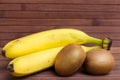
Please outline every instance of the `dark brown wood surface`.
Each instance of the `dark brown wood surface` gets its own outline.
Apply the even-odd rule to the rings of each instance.
[[[115,59],[115,66],[113,70],[107,75],[100,75],[102,76],[96,75],[90,75],[86,74],[82,71],[77,72],[73,75],[69,77],[61,77],[56,75],[54,70],[51,68],[41,72],[39,72],[29,76],[20,78],[16,78],[10,75],[6,68],[10,60],[5,58],[0,55],[0,80],[90,80],[120,80],[120,0],[0,0],[0,48],[1,46],[0,50],[1,52],[2,47],[8,42],[14,39],[28,35],[37,32],[51,29],[62,28],[73,28],[78,29],[84,31],[91,36],[92,36],[103,39],[105,37],[109,37],[113,39],[113,42],[111,52],[113,55]]]

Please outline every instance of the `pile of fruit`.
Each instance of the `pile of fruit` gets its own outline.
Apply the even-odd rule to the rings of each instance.
[[[69,76],[71,75],[82,68],[84,68],[85,72],[92,74],[106,74],[110,72],[113,69],[114,65],[114,59],[112,55],[108,50],[110,49],[112,42],[113,41],[109,38],[107,38],[107,37],[102,40],[88,35],[82,31],[75,29],[66,28],[64,29],[57,29],[49,30],[37,33],[20,38],[13,40],[7,43],[3,48],[1,53],[4,57],[12,59],[9,63],[7,67],[8,70],[12,75],[17,77],[24,76],[37,72],[44,70],[53,66],[54,66],[56,73],[61,76]],[[93,43],[98,45],[96,46],[89,46],[89,47],[82,45],[87,43]]]

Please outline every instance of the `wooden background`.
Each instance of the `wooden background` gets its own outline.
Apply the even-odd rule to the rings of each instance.
[[[80,80],[87,80],[89,79],[94,80],[92,79],[99,80],[119,80],[120,78],[120,0],[0,0],[0,47],[2,48],[8,41],[27,35],[32,33],[50,29],[60,28],[64,28],[66,27],[70,28],[74,28],[82,30],[89,34],[89,35],[100,38],[109,37],[113,39],[113,43],[111,51],[114,57],[115,57],[116,63],[114,69],[108,75],[96,76],[84,74],[83,72],[78,71],[75,75],[68,77],[60,77],[56,75],[52,69],[48,69],[48,70],[31,75],[26,77],[20,78],[16,78],[12,77],[6,69],[7,63],[8,65],[9,60],[4,58],[0,55],[0,80],[75,80],[73,79]]]

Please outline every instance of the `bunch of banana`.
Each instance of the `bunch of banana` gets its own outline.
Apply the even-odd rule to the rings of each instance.
[[[82,31],[74,29],[53,29],[55,30],[50,30],[37,33],[27,36],[20,38],[17,39],[9,42],[5,45],[2,51],[2,55],[8,58],[14,58],[25,55],[36,52],[43,50],[44,50],[57,47],[64,46],[71,43],[83,44],[88,43],[95,43],[107,49],[111,48],[110,47],[111,40],[108,38],[106,38],[103,40],[89,36],[85,33]]]
[[[23,56],[16,58],[10,62],[8,66],[8,70],[10,71],[12,75],[18,77],[27,75],[43,70],[53,66],[54,64],[55,59],[57,55],[59,52],[63,47],[56,47],[58,48],[54,48],[46,50],[33,53]],[[93,49],[100,48],[100,46],[89,47],[81,46],[84,50],[86,52]]]
[[[61,49],[68,44],[73,43],[79,44],[92,43],[98,44],[98,46],[92,47],[88,47],[82,46],[83,48],[86,52],[92,49],[97,48],[101,48],[101,47],[105,49],[110,49],[112,41],[110,38],[104,38],[103,40],[96,38],[92,37],[88,35],[82,31],[79,30],[66,28],[67,29],[55,29],[41,32],[30,35],[20,38],[14,40],[9,42],[4,46],[2,51],[2,55],[8,58],[15,58],[10,62],[8,66],[8,70],[15,76],[24,76],[30,74],[43,70],[52,66],[53,66],[55,59],[56,56]]]

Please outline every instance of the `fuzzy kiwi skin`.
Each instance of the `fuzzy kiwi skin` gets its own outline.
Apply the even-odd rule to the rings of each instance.
[[[110,52],[104,49],[97,49],[89,51],[85,54],[87,54],[86,59],[83,66],[86,72],[92,74],[101,75],[108,74],[113,68],[115,64],[115,62],[114,58]]]
[[[76,72],[82,65],[86,57],[86,53],[85,52],[81,46],[76,44],[70,44],[66,46],[58,53],[58,54],[55,61],[55,70],[58,75],[63,76],[69,76]]]

